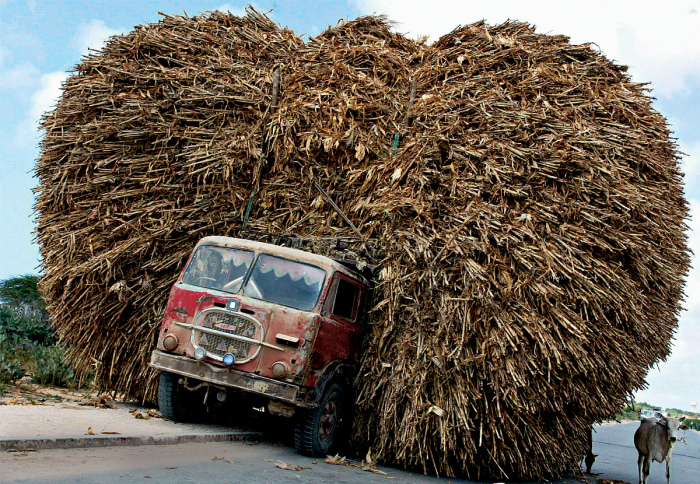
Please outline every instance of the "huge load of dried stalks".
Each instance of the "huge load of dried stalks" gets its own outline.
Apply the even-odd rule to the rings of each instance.
[[[45,137],[36,170],[39,177],[37,238],[44,258],[42,286],[56,328],[82,369],[91,369],[101,388],[153,396],[155,380],[147,365],[169,289],[195,243],[202,235],[238,235],[251,200],[249,228],[316,237],[356,235],[315,187],[324,188],[366,237],[377,238],[381,268],[376,308],[358,387],[357,444],[385,461],[450,475],[540,478],[557,474],[581,456],[590,424],[613,413],[634,390],[643,386],[648,368],[668,356],[689,260],[683,229],[687,211],[677,153],[664,119],[652,109],[644,88],[591,47],[569,45],[567,37],[536,34],[528,24],[508,23],[493,28],[481,23],[459,28],[429,47],[391,32],[383,18],[366,17],[331,28],[307,43],[253,10],[243,18],[217,12],[194,18],[169,17],[110,40],[104,49],[85,58],[66,83],[58,107],[44,118]],[[272,98],[279,75],[279,95]]]

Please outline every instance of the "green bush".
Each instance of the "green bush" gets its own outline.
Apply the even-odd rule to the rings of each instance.
[[[27,373],[31,375],[33,381],[38,384],[71,387],[76,385],[75,372],[71,366],[65,363],[65,352],[63,347],[59,345],[51,330],[44,304],[37,287],[38,276],[24,275],[0,281],[0,382],[13,384]]]
[[[51,345],[55,343],[55,339],[51,331],[50,325],[46,320],[34,317],[20,316],[15,309],[8,307],[0,307],[0,330],[5,334],[6,340],[2,345],[18,348],[25,348],[38,345]]]
[[[691,429],[700,430],[700,418],[687,418],[683,421],[683,425],[684,424],[691,428]]]
[[[37,347],[33,352],[35,356],[36,368],[32,375],[32,380],[36,383],[44,385],[50,385],[64,387],[72,387],[77,385],[74,369],[69,365],[65,363],[65,354],[64,349],[59,345],[46,347]]]
[[[60,386],[73,386],[75,382],[75,372],[70,366],[64,363],[64,349],[58,345],[50,327],[44,303],[40,296],[37,286],[38,276],[26,275],[0,281],[0,383],[14,384],[26,374],[31,374],[33,381],[40,384]]]
[[[38,312],[45,310],[45,303],[41,297],[38,287],[38,283],[39,277],[35,275],[23,275],[16,276],[0,281],[0,303],[18,307],[25,307]]]
[[[3,348],[6,344],[7,338],[1,326],[0,329],[0,383],[11,383],[13,384],[24,376],[25,372],[22,368],[20,362],[14,358],[10,358],[3,350]]]
[[[25,375],[25,370],[21,366],[20,362],[15,359],[8,359],[4,353],[0,353],[0,383],[8,383],[13,384]]]

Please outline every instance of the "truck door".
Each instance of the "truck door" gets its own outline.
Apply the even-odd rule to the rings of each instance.
[[[358,358],[362,335],[361,318],[362,299],[364,292],[360,284],[341,273],[336,273],[333,277],[329,294],[324,304],[321,316],[321,325],[315,343],[311,361],[311,370],[321,370],[332,361],[338,359],[354,361]],[[315,379],[312,371],[306,385],[315,385]]]

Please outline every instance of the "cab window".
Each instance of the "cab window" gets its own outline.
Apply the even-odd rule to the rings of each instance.
[[[342,278],[338,277],[336,285],[335,298],[333,305],[332,314],[341,318],[351,321],[355,321],[357,314],[357,310],[359,306],[360,288],[359,286]]]
[[[250,277],[243,290],[244,295],[272,303],[279,304],[306,311],[312,310],[317,302],[324,284],[326,276],[325,271],[318,267],[266,254],[261,254],[255,263]]]

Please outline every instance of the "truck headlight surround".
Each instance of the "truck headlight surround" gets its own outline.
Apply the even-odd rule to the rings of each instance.
[[[194,351],[194,355],[195,357],[198,361],[202,361],[206,356],[206,351],[205,349],[201,347],[197,347]]]
[[[163,346],[165,350],[171,352],[175,350],[178,347],[179,343],[178,339],[175,335],[171,334],[168,334],[163,340]]]
[[[282,378],[287,375],[288,371],[288,367],[286,363],[281,361],[277,361],[271,366],[271,370],[274,377],[278,378]]]

